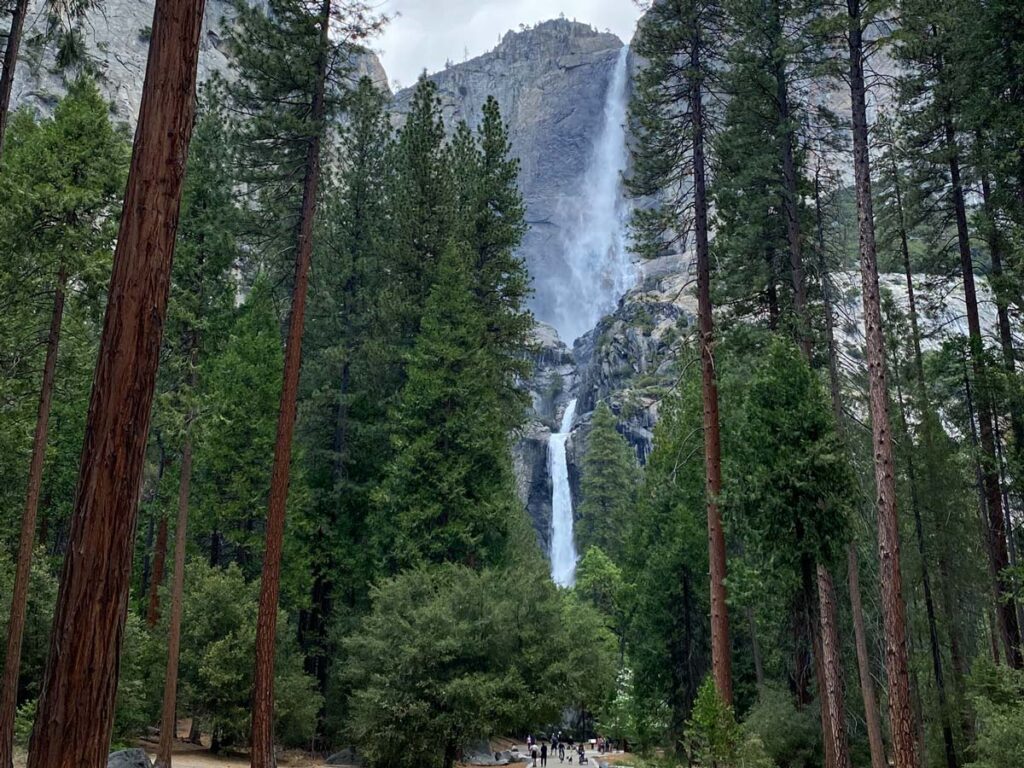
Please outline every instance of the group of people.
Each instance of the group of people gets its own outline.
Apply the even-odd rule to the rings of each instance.
[[[550,751],[546,742],[542,741],[539,747],[532,735],[527,737],[527,746],[531,756],[533,768],[546,768],[549,751],[552,757],[557,753],[560,763],[565,763],[567,758],[569,764],[573,764],[573,757],[575,752],[579,764],[584,764],[589,762],[586,755],[584,743],[575,744],[572,738],[563,741],[560,733],[552,739]],[[599,746],[603,740],[599,740]]]

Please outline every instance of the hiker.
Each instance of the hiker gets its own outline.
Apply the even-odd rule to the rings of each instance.
[[[532,764],[534,768],[536,768],[537,765],[538,751],[535,745],[531,747]]]
[[[581,742],[578,747],[578,755],[579,759],[578,761],[581,766],[584,763],[588,762],[586,757],[584,748],[584,744]]]
[[[542,768],[546,768],[547,762],[548,748],[546,743],[542,743],[540,752],[541,760],[541,764]]]
[[[560,763],[564,762],[565,754],[565,745],[561,740],[558,744],[558,751]]]

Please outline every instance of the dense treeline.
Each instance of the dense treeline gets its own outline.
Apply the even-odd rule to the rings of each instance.
[[[507,128],[493,98],[470,124],[445,122],[436,85],[422,78],[403,115],[360,69],[363,46],[388,21],[364,2],[287,0],[237,8],[230,81],[210,80],[191,104],[202,2],[158,0],[150,65],[183,81],[148,80],[134,151],[84,65],[67,68],[68,89],[49,117],[5,109],[26,4],[16,2],[0,88],[0,367],[0,594],[5,596],[0,768],[27,747],[31,767],[103,764],[108,748],[159,729],[158,765],[170,766],[177,720],[214,751],[250,747],[253,766],[275,765],[275,744],[324,752],[354,744],[371,768],[449,767],[479,738],[563,728],[610,737],[653,760],[724,766],[1014,767],[1024,749],[1020,471],[1024,400],[1018,368],[1024,226],[1024,19],[1016,2],[659,0],[637,30],[630,193],[642,198],[632,231],[638,254],[693,253],[698,317],[686,320],[659,403],[653,451],[642,468],[619,427],[629,413],[616,397],[597,403],[580,444],[576,587],[556,589],[516,491],[511,444],[527,419],[532,321],[527,270],[517,251],[528,226]]]

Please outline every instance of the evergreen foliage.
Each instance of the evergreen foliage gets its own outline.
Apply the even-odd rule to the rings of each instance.
[[[582,464],[581,499],[577,516],[579,521],[578,538],[583,548],[597,547],[605,552],[614,561],[621,561],[631,520],[631,511],[634,506],[637,481],[637,465],[632,446],[618,433],[616,419],[606,402],[600,402],[594,411]]]

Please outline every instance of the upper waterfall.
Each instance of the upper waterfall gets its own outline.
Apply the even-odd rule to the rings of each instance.
[[[631,206],[623,194],[622,177],[627,168],[629,156],[626,140],[626,128],[628,104],[628,46],[623,46],[619,53],[605,96],[602,127],[594,143],[579,193],[574,200],[570,224],[563,236],[563,250],[568,276],[555,287],[555,304],[551,321],[562,339],[571,345],[576,339],[594,327],[601,318],[615,307],[618,300],[635,283],[636,271],[627,248],[627,228]]]

